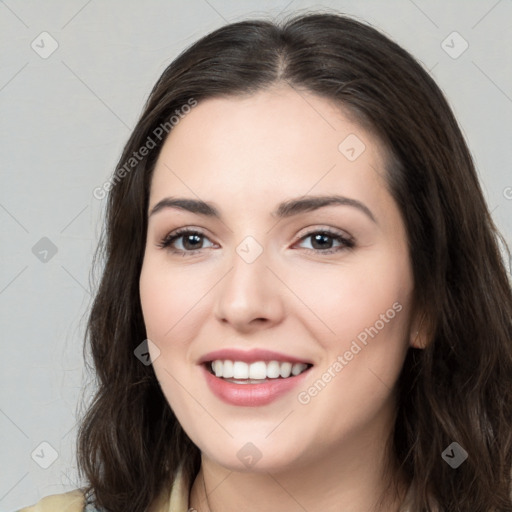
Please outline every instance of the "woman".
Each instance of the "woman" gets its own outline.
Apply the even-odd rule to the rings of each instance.
[[[468,149],[447,102],[431,78],[408,53],[374,29],[344,16],[316,14],[297,17],[281,25],[265,21],[248,21],[225,26],[197,42],[168,67],[155,86],[110,184],[94,194],[109,193],[104,249],[105,267],[87,329],[100,386],[79,430],[78,462],[89,487],[43,500],[31,510],[180,511],[288,510],[329,511],[511,511],[512,425],[512,293],[499,248],[500,237],[488,212]]]

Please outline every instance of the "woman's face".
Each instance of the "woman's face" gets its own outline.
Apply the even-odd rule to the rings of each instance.
[[[370,443],[382,443],[392,424],[395,405],[393,390],[412,336],[411,304],[413,283],[404,224],[386,185],[384,154],[376,139],[321,97],[282,86],[250,96],[210,99],[200,103],[175,126],[160,152],[150,190],[147,243],[140,280],[141,302],[154,369],[165,396],[185,431],[206,457],[229,469],[271,471],[310,464],[317,459],[353,453],[363,457]],[[211,360],[217,375],[210,374]],[[340,202],[319,199],[336,197]]]

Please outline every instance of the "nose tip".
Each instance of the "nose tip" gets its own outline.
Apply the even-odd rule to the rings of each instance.
[[[283,309],[278,288],[280,283],[269,269],[262,247],[253,237],[246,237],[245,241],[238,245],[232,266],[219,287],[216,303],[215,312],[216,317],[225,324],[230,324],[238,330],[243,330],[277,322],[282,315]]]

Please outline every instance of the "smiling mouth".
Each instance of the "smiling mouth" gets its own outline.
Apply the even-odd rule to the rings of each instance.
[[[295,377],[309,370],[314,365],[306,363],[296,363],[277,361],[258,361],[251,363],[247,363],[242,361],[224,360],[207,361],[204,366],[211,374],[217,377],[230,382],[240,384],[258,384],[274,380],[282,380]]]

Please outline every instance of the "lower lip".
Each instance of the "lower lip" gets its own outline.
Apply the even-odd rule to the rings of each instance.
[[[311,368],[298,375],[283,379],[284,378],[271,379],[260,384],[236,384],[217,377],[208,371],[205,365],[201,365],[207,383],[213,394],[223,401],[231,405],[243,406],[247,406],[251,407],[267,405],[290,391],[304,380],[310,369]]]

